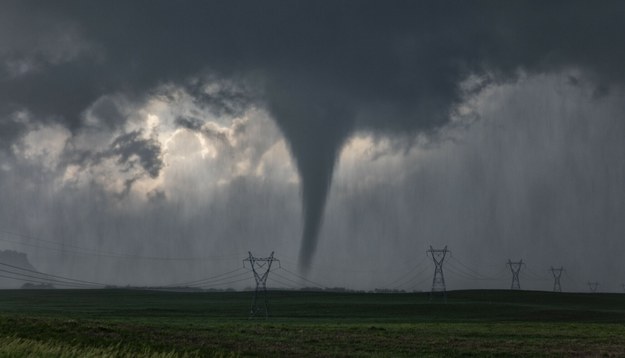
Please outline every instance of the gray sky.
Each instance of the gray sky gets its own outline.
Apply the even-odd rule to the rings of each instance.
[[[570,277],[563,278],[563,288],[584,290],[586,280],[599,281],[601,290],[620,290],[625,277],[621,254],[624,248],[624,156],[625,2],[539,1],[511,2],[489,1],[339,1],[140,1],[115,3],[100,1],[3,1],[0,5],[0,187],[5,203],[0,209],[0,247],[26,252],[34,266],[44,271],[115,284],[162,284],[200,278],[238,267],[249,249],[262,256],[274,250],[286,266],[324,285],[363,288],[385,287],[416,266],[414,279],[399,288],[427,289],[432,264],[424,254],[429,245],[450,247],[453,255],[447,275],[450,288],[508,287],[505,261],[523,258],[529,266],[524,288],[551,289],[548,267],[564,265]]]

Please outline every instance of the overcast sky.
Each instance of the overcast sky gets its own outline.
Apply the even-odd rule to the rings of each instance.
[[[366,289],[388,287],[428,290],[433,266],[425,251],[447,245],[453,251],[446,272],[449,288],[507,288],[510,276],[504,263],[509,259],[528,262],[521,288],[551,290],[550,266],[565,266],[564,290],[585,290],[587,281],[600,281],[600,290],[621,291],[625,278],[625,140],[625,3],[621,1],[139,1],[4,1],[0,3],[0,247],[25,252],[37,270],[105,283],[154,285],[197,279],[238,268],[249,250],[261,257],[274,251],[285,267],[323,285]]]

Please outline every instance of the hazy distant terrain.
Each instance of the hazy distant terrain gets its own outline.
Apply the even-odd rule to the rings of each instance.
[[[6,264],[9,265],[29,270],[35,271],[35,268],[31,264],[28,259],[26,254],[24,253],[11,250],[0,250],[0,264]],[[5,270],[11,267],[0,265],[0,289],[13,288],[19,288],[23,286],[25,282],[19,279],[17,280],[8,277],[15,277],[15,275],[9,274]]]

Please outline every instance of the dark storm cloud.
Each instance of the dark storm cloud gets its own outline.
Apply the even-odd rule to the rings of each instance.
[[[115,101],[110,98],[106,97],[102,97],[94,103],[91,109],[90,114],[96,118],[102,124],[106,127],[113,130],[121,126],[125,122],[126,118]]]
[[[246,109],[253,105],[257,100],[254,96],[254,90],[247,81],[241,80],[242,84],[226,79],[215,78],[214,76],[201,76],[186,84],[186,89],[190,95],[194,97],[205,109],[219,116],[228,116],[232,117],[242,115]],[[204,85],[211,82],[209,86]]]
[[[514,80],[521,70],[531,74],[561,70],[570,66],[579,68],[595,78],[599,94],[608,91],[610,86],[625,80],[625,48],[622,44],[625,33],[625,3],[621,1],[586,2],[580,1],[526,1],[520,2],[482,1],[393,1],[389,2],[347,1],[335,2],[303,1],[137,1],[129,2],[75,1],[52,2],[38,1],[3,2],[3,13],[16,17],[12,40],[3,54],[4,65],[30,59],[22,48],[29,39],[42,37],[45,31],[35,32],[40,17],[73,35],[81,50],[68,47],[62,56],[39,50],[39,56],[50,59],[44,68],[17,76],[5,76],[0,83],[1,106],[3,111],[27,108],[39,117],[64,122],[71,130],[81,125],[80,114],[103,94],[118,91],[141,97],[161,83],[189,84],[189,78],[202,73],[214,73],[223,78],[258,83],[253,95],[269,110],[287,139],[300,175],[305,219],[301,257],[304,267],[310,265],[337,156],[347,137],[357,129],[392,133],[430,131],[446,124],[450,113],[463,94],[459,84],[471,74],[502,82]],[[152,156],[146,156],[145,168],[153,168]]]
[[[190,118],[180,117],[175,120],[175,123],[179,126],[188,129],[192,131],[202,133],[206,137],[214,141],[215,141],[221,145],[230,146],[230,143],[226,133],[217,129],[203,126],[204,121],[194,118]]]
[[[15,118],[10,114],[4,114],[0,121],[0,151],[6,151],[14,141],[18,138],[22,136],[28,131],[29,127],[26,123]]]
[[[180,127],[188,129],[194,131],[200,131],[202,127],[203,122],[201,120],[194,118],[183,117],[179,117],[175,119],[175,124]]]
[[[153,178],[157,178],[160,174],[164,166],[162,147],[160,142],[154,138],[146,137],[142,130],[135,130],[116,136],[106,147],[99,149],[76,149],[68,150],[62,158],[62,165],[78,165],[84,168],[100,164],[107,159],[113,159],[120,167],[121,172],[132,174],[132,177],[124,180],[124,189],[120,195],[122,197],[128,193],[134,183],[141,177],[146,176]]]
[[[130,169],[138,164],[148,173],[150,177],[154,178],[158,177],[160,171],[163,166],[160,143],[152,138],[146,139],[141,137],[141,131],[135,131],[123,134],[116,138],[111,145],[111,150],[104,155],[117,157],[118,163],[123,164]]]

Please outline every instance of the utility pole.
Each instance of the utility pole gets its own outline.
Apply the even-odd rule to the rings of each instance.
[[[442,249],[434,249],[431,245],[430,249],[425,252],[430,254],[432,258],[435,267],[430,296],[430,301],[433,295],[437,292],[442,292],[444,300],[446,301],[446,286],[443,271],[443,264],[446,254],[450,252],[446,246]]]
[[[519,274],[521,269],[524,264],[522,260],[521,258],[521,260],[517,262],[513,262],[509,259],[507,263],[507,264],[510,268],[512,273],[512,277],[511,290],[520,290]]]
[[[263,314],[265,318],[268,318],[268,298],[266,286],[267,279],[273,262],[277,261],[279,265],[279,260],[274,257],[274,252],[272,252],[270,256],[265,258],[258,258],[253,256],[251,252],[248,252],[249,257],[243,260],[244,268],[247,261],[252,271],[256,282],[253,300],[250,311],[250,318]],[[259,296],[262,290],[263,302],[259,304]]]
[[[561,275],[564,270],[562,266],[558,268],[551,267],[551,271],[554,278],[554,282],[553,291],[556,292],[562,292],[560,281]]]
[[[597,281],[591,282],[590,281],[587,283],[589,287],[591,293],[596,293],[597,289],[599,285],[599,283]]]

